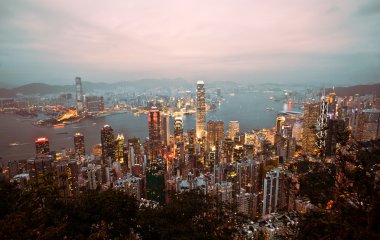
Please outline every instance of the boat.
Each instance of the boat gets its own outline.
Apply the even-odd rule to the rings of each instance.
[[[275,97],[271,96],[270,95],[269,100],[274,100],[274,98]]]
[[[275,109],[268,107],[267,106],[266,111],[273,111]]]
[[[15,147],[21,145],[19,142],[13,142],[15,143],[11,143],[7,146],[10,147]]]

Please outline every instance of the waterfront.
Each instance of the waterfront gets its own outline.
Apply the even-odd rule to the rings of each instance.
[[[16,115],[4,114],[0,114],[0,121],[1,125],[0,130],[0,156],[3,162],[7,162],[10,160],[17,160],[26,159],[33,156],[35,151],[34,141],[37,137],[46,136],[49,140],[51,150],[59,152],[62,148],[73,148],[73,136],[77,131],[85,135],[86,154],[91,154],[93,145],[100,143],[100,128],[106,124],[112,125],[115,134],[122,133],[128,138],[133,137],[140,137],[143,141],[148,135],[148,131],[146,115],[142,114],[138,117],[131,113],[124,113],[111,115],[95,119],[86,119],[78,123],[67,125],[61,128],[43,127],[36,127],[31,124],[37,119],[26,119]],[[268,98],[275,93],[265,92],[259,92],[255,93],[242,93],[232,96],[226,95],[216,111],[207,112],[207,120],[221,120],[225,122],[225,131],[228,127],[228,121],[237,120],[240,122],[240,131],[248,131],[254,129],[271,128],[275,123],[275,116],[279,111],[284,110],[284,103],[272,101]],[[195,115],[186,115],[184,118],[184,130],[195,128]],[[18,146],[9,147],[9,143],[19,143]],[[266,108],[273,108],[273,111],[266,111]],[[173,124],[173,119],[171,118],[171,127]]]

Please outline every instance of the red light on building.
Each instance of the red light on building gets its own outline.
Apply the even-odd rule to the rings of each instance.
[[[38,138],[35,142],[36,143],[41,143],[48,142],[48,139],[45,137],[40,137],[42,138]]]

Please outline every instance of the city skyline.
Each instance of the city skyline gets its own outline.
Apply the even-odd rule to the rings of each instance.
[[[0,40],[0,82],[22,84],[20,83],[41,82],[53,84],[64,84],[70,82],[73,75],[82,76],[84,80],[98,82],[111,82],[149,78],[182,78],[188,81],[203,79],[209,82],[215,81],[303,83],[312,82],[361,83],[376,83],[380,75],[378,38],[380,34],[377,25],[380,15],[380,4],[376,1],[331,1],[327,3],[318,1],[292,1],[287,3],[250,1],[240,1],[232,3],[225,1],[210,1],[179,3],[173,1],[139,2],[116,1],[111,4],[66,1],[64,3],[13,1],[1,4],[1,17],[0,30],[3,34]]]

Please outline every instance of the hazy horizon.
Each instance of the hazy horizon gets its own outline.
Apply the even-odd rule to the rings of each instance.
[[[314,0],[307,1],[295,0],[283,2],[274,1],[240,0],[235,1],[221,0],[191,1],[181,2],[172,0],[148,1],[128,1],[118,0],[108,3],[101,1],[76,1],[52,2],[47,0],[29,1],[14,0],[0,2],[0,82],[11,85],[18,85],[35,82],[40,82],[55,85],[72,84],[76,76],[82,77],[83,81],[94,82],[110,82],[133,81],[141,79],[181,78],[188,82],[194,82],[200,78],[208,82],[221,81],[229,81],[245,83],[291,83],[308,84],[312,83],[346,85],[380,82],[380,2],[375,0],[355,1],[332,0],[327,2]]]

